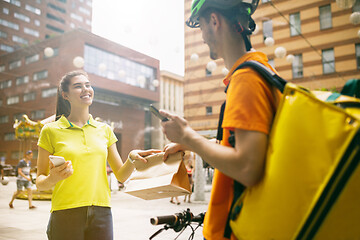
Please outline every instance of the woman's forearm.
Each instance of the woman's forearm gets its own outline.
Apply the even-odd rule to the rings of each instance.
[[[52,179],[50,175],[47,176],[43,175],[39,175],[36,180],[36,187],[37,185],[38,190],[43,191],[49,190],[55,186],[56,184],[56,182]]]
[[[119,182],[124,183],[130,176],[134,170],[135,166],[135,165],[128,160],[119,168],[119,169],[116,173],[114,172],[115,175]]]

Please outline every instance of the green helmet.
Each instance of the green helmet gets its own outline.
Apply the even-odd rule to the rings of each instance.
[[[186,22],[187,25],[192,28],[198,28],[199,26],[199,14],[203,11],[208,8],[213,8],[221,10],[224,10],[232,8],[242,3],[244,4],[244,13],[249,15],[250,16],[254,13],[258,5],[259,1],[260,0],[194,0],[191,7],[191,15],[187,21]]]

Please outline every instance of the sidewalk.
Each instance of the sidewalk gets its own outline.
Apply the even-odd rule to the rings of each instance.
[[[148,239],[154,233],[162,227],[150,225],[150,218],[155,216],[168,215],[186,210],[188,207],[195,215],[206,210],[210,195],[210,190],[211,186],[205,186],[205,202],[199,202],[183,203],[183,196],[179,197],[180,205],[171,204],[168,199],[163,199],[147,201],[137,198],[119,191],[112,192],[112,210],[114,226],[114,240],[135,240]],[[50,201],[32,201],[37,208],[34,210],[28,210],[28,200],[14,200],[14,209],[10,209],[8,205],[13,193],[16,189],[16,177],[10,177],[10,181],[8,185],[4,186],[0,184],[0,240],[47,240],[46,229],[50,213]],[[160,233],[154,240],[164,240],[175,239],[178,234],[172,230],[168,230]],[[179,240],[188,239],[191,229],[186,229],[182,235],[178,238]],[[201,227],[196,232],[194,240],[203,240]]]

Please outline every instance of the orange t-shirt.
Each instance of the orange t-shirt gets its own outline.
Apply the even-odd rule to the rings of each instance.
[[[254,70],[250,68],[239,69],[232,75],[233,71],[242,63],[246,61],[253,60],[257,61],[261,63],[275,71],[268,63],[266,55],[260,52],[249,52],[238,59],[224,80],[224,84],[227,85],[231,82],[226,95],[226,104],[223,122],[223,139],[220,145],[231,146],[227,140],[230,135],[230,130],[239,129],[262,132],[269,135],[272,122],[280,97],[280,92],[273,87]],[[223,236],[228,215],[233,198],[233,179],[223,174],[219,170],[215,169],[210,202],[205,217],[203,232],[205,240],[218,240],[225,239]],[[231,239],[237,239],[232,234]]]

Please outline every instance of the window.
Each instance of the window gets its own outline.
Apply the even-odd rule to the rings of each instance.
[[[34,54],[36,55],[29,56],[25,58],[25,64],[29,64],[34,62],[39,61],[39,54]]]
[[[356,0],[355,4],[353,6],[353,12],[360,12],[360,0]]]
[[[84,69],[86,72],[100,76],[106,77],[115,81],[118,81],[134,86],[147,89],[154,91],[155,89],[153,82],[156,78],[156,72],[153,67],[138,63],[125,58],[103,50],[98,48],[93,47],[89,45],[85,45],[84,54],[84,63],[85,61]],[[106,71],[104,71],[102,67],[105,63]]]
[[[57,95],[57,88],[52,88],[44,90],[42,92],[42,98],[45,98],[55,96]]]
[[[41,15],[41,10],[37,8],[30,5],[26,4],[25,9],[29,11],[38,15]]]
[[[4,1],[12,4],[18,7],[22,6],[21,5],[20,1],[18,0],[4,0]]]
[[[4,140],[7,141],[11,141],[15,140],[15,133],[5,133],[4,136]]]
[[[7,33],[0,30],[0,38],[7,38]]]
[[[24,76],[16,78],[16,85],[19,85],[24,84],[29,82],[29,77],[27,76]]]
[[[19,25],[8,21],[3,19],[0,19],[0,25],[2,25],[9,28],[16,30],[19,30]]]
[[[27,34],[37,37],[39,37],[39,32],[35,30],[25,27],[24,28],[24,32]]]
[[[16,68],[21,67],[21,60],[16,60],[18,61],[14,61],[10,63],[9,64],[9,70],[15,69]]]
[[[8,15],[9,13],[9,9],[7,8],[3,8],[3,13]]]
[[[64,30],[61,29],[53,26],[49,24],[46,24],[46,28],[47,28],[56,32],[63,33],[64,33]]]
[[[357,69],[360,69],[360,44],[356,44],[355,46],[356,50],[355,50],[357,65]]]
[[[302,54],[297,54],[299,55],[294,55],[294,59],[292,63],[292,75],[294,79],[303,77],[303,67]]]
[[[57,21],[61,23],[65,23],[65,20],[52,14],[48,13],[46,15],[47,18]]]
[[[80,16],[74,13],[72,13],[71,12],[70,17],[77,20],[81,22],[83,22],[83,18]]]
[[[334,50],[332,49],[322,50],[322,57],[323,73],[326,74],[335,72],[335,63]]]
[[[266,20],[268,21],[263,21],[263,34],[264,40],[268,37],[273,37],[273,31],[272,20]]]
[[[270,0],[262,0],[261,3],[266,3],[272,1]]]
[[[212,106],[207,106],[206,109],[206,115],[212,115]]]
[[[9,116],[7,115],[3,116],[0,116],[0,123],[8,123],[9,119]]]
[[[319,8],[320,28],[321,30],[326,29],[328,29],[332,27],[332,20],[331,7],[330,5],[326,5]]]
[[[290,14],[290,18],[289,16],[290,22],[290,36],[296,36],[301,34],[301,24],[300,13],[293,13],[295,14]]]
[[[4,72],[5,70],[5,65],[1,65],[0,68],[0,72]]]
[[[36,96],[35,92],[31,92],[29,93],[25,93],[23,97],[23,101],[26,102],[30,101],[35,100]]]
[[[34,73],[33,77],[33,81],[35,81],[47,78],[48,76],[48,72],[49,71],[46,70],[42,71]]]
[[[14,50],[14,48],[10,46],[4,44],[0,44],[0,50],[8,52],[13,52]]]
[[[48,57],[44,54],[43,58],[46,59],[51,58],[57,56],[58,56],[59,52],[59,48],[53,48],[53,52],[54,51],[52,56],[50,57]]]
[[[45,118],[45,110],[35,110],[37,111],[32,111],[31,114],[31,118],[34,119],[41,119]]]
[[[13,97],[8,97],[7,100],[7,105],[10,105],[19,103],[19,96],[11,96]]]
[[[7,81],[0,82],[0,89],[10,88],[12,85],[12,81],[11,80],[7,80]]]
[[[62,13],[66,13],[66,10],[64,8],[60,7],[57,6],[51,3],[46,4],[49,5],[47,6],[53,9]]]
[[[38,20],[34,20],[35,27],[36,26],[40,26],[40,21]]]
[[[13,41],[18,43],[28,45],[28,40],[25,39],[15,35],[13,35],[12,38]]]
[[[14,114],[13,117],[13,121],[18,120],[22,120],[23,119],[23,115],[27,114],[25,113],[16,113],[18,114]]]
[[[275,70],[275,63],[274,59],[269,59],[268,62]]]
[[[89,16],[91,15],[91,12],[87,9],[80,6],[79,9],[80,12],[85,14]]]
[[[66,0],[56,0],[63,3],[66,3],[68,1]]]
[[[30,18],[28,16],[15,12],[14,15],[14,17],[21,20],[29,23],[30,22]]]

